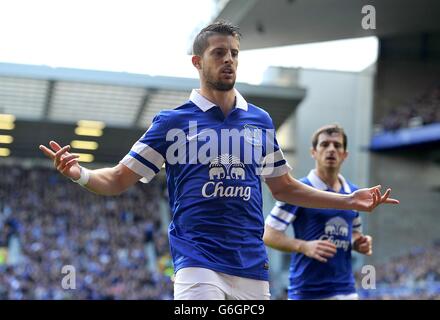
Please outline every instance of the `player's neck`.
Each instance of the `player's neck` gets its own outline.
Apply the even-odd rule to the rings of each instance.
[[[339,174],[339,170],[329,170],[320,168],[316,168],[316,172],[319,178],[330,188],[334,191],[339,192],[339,191],[342,187],[342,185],[340,181],[338,176]]]
[[[236,103],[236,99],[235,90],[233,89],[226,91],[222,91],[210,89],[202,85],[200,92],[202,96],[203,96],[216,105],[219,106],[225,116],[233,109]]]

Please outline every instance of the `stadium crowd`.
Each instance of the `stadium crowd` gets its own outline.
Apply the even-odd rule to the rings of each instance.
[[[172,299],[172,283],[170,279],[170,267],[167,236],[161,227],[159,200],[165,197],[163,179],[158,177],[148,184],[139,183],[119,197],[106,197],[94,195],[63,177],[53,169],[39,168],[26,169],[18,166],[0,166],[0,299]],[[71,273],[61,273],[66,265],[74,266],[75,270],[75,289],[63,289],[62,285],[63,277]]]
[[[382,120],[378,126],[379,130],[388,131],[395,131],[399,129],[427,125],[440,122],[440,85],[434,87],[404,104],[392,109]]]
[[[440,299],[440,241],[436,241],[432,246],[426,247],[415,248],[409,253],[403,256],[399,256],[380,266],[375,266],[376,272],[376,289],[372,290],[368,290],[360,289],[360,298],[366,299]],[[361,288],[362,273],[355,273],[358,288]]]
[[[159,199],[167,200],[163,178],[158,177],[148,184],[139,183],[119,197],[105,197],[92,194],[48,168],[36,168],[28,169],[17,166],[0,166],[0,299],[172,299],[173,288],[171,280],[172,270],[167,237],[160,218]],[[413,249],[409,254],[396,258],[381,266],[376,266],[376,290],[361,290],[362,274],[358,271],[355,275],[361,299],[440,299],[440,240],[430,247]],[[61,269],[67,265],[74,266],[76,289],[63,289],[62,282],[66,274]]]

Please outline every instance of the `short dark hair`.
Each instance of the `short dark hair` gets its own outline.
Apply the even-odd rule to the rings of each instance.
[[[241,35],[238,26],[232,25],[231,23],[224,20],[220,20],[208,25],[199,32],[195,38],[193,45],[193,54],[201,56],[204,52],[208,46],[208,38],[214,34],[231,35],[235,37],[240,41]]]
[[[316,131],[315,132],[312,137],[312,145],[314,150],[317,150],[316,149],[318,142],[319,135],[323,133],[330,135],[334,134],[332,133],[337,133],[342,135],[343,137],[343,142],[344,150],[347,150],[347,146],[348,140],[347,142],[347,137],[343,128],[337,124],[329,124],[331,125],[326,125],[320,128]]]

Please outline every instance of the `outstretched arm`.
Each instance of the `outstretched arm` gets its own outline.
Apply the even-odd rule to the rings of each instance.
[[[380,191],[380,186],[369,188],[360,189],[351,194],[346,195],[318,190],[300,182],[292,177],[288,173],[281,176],[273,178],[266,178],[266,182],[272,193],[275,199],[298,206],[310,208],[331,208],[349,210],[354,210],[371,212],[374,208],[383,203],[394,204],[398,204],[399,200],[388,198],[392,189],[389,189],[382,195]]]
[[[321,240],[306,241],[298,239],[293,238],[288,236],[283,232],[275,229],[266,224],[264,233],[263,238],[264,243],[270,247],[282,251],[291,253],[292,252],[296,252],[301,253],[309,257],[317,260],[324,263],[327,262],[327,259],[333,257],[336,253],[336,246],[329,241]]]
[[[84,186],[90,191],[102,195],[118,195],[136,183],[142,177],[131,170],[122,164],[119,164],[111,168],[105,168],[94,170],[88,170],[89,178],[88,182]],[[68,178],[75,180],[81,179],[81,170],[87,170],[79,165],[78,160],[78,155],[69,153],[70,147],[69,145],[62,147],[55,141],[49,141],[50,148],[40,145],[39,148],[48,157],[53,160],[55,168],[62,174]]]

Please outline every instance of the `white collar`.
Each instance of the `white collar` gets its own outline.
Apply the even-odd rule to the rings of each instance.
[[[199,93],[199,89],[193,89],[190,96],[190,100],[195,104],[204,112],[208,111],[210,108],[217,106]],[[243,110],[246,111],[248,110],[248,105],[246,101],[238,91],[234,88],[235,93],[236,97],[236,105],[235,107]]]
[[[328,186],[322,181],[316,173],[316,169],[314,169],[309,172],[307,178],[310,182],[314,188],[324,191],[328,190]],[[339,173],[338,177],[342,184],[345,193],[350,194],[352,191],[349,185],[344,177],[340,174]]]

